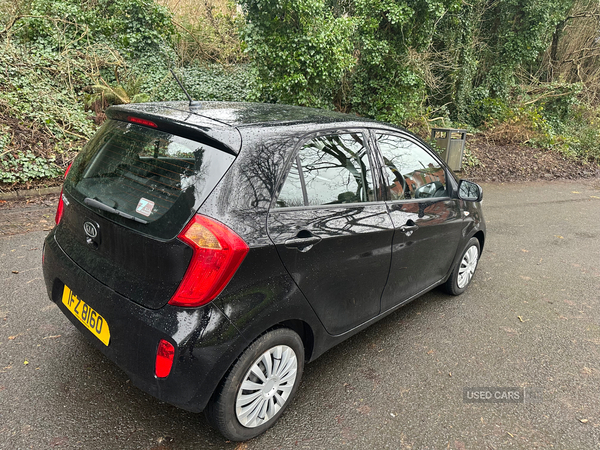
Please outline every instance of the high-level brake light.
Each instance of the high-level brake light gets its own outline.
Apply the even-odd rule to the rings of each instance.
[[[127,121],[138,124],[151,127],[154,128],[158,128],[157,124],[149,120],[132,116],[128,116],[130,117],[127,117]]]

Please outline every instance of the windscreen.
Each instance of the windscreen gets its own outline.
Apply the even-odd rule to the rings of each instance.
[[[125,226],[136,229],[156,237],[167,239],[174,237],[206,198],[232,163],[235,157],[203,143],[147,127],[125,122],[110,120],[98,132],[77,157],[65,182],[65,190],[90,209]]]

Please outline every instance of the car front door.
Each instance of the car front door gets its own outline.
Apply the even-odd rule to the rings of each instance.
[[[341,334],[378,315],[380,311],[380,300],[390,267],[392,238],[394,227],[385,203],[379,199],[375,189],[381,184],[374,171],[364,133],[360,131],[347,131],[312,136],[303,141],[292,159],[289,170],[279,194],[268,215],[268,232],[286,268],[315,311],[327,331],[334,335]]]
[[[389,278],[382,296],[382,312],[415,296],[443,279],[449,270],[459,245],[463,223],[458,199],[450,197],[449,181],[445,166],[421,144],[410,136],[384,131],[374,131],[374,137],[382,159],[381,163],[386,180],[384,190],[387,194],[387,207],[395,228],[392,249],[392,258]]]

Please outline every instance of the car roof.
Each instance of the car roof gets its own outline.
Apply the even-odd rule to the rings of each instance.
[[[390,125],[353,115],[320,109],[280,104],[272,104],[241,102],[195,102],[194,107],[184,101],[131,104],[112,106],[105,111],[109,118],[127,120],[128,116],[132,115],[166,124],[183,124],[193,139],[194,132],[220,141],[227,145],[236,155],[241,147],[240,129],[260,128],[299,125],[313,125],[315,129],[328,128],[332,126],[351,127],[374,126],[381,128],[399,129]]]
[[[322,123],[359,121],[370,122],[374,121],[353,115],[320,109],[280,104],[273,104],[242,102],[216,102],[212,101],[200,102],[198,106],[190,106],[188,102],[179,101],[175,102],[161,102],[121,105],[117,107],[111,107],[111,109],[120,109],[156,115],[166,115],[175,120],[180,120],[189,115],[199,116],[234,127],[240,127],[269,124],[276,125],[292,123],[296,124],[307,123],[317,124]]]

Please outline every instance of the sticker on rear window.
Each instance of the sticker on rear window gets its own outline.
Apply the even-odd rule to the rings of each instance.
[[[154,207],[155,203],[149,200],[142,197],[139,201],[137,206],[136,208],[136,212],[146,217],[150,216]]]

